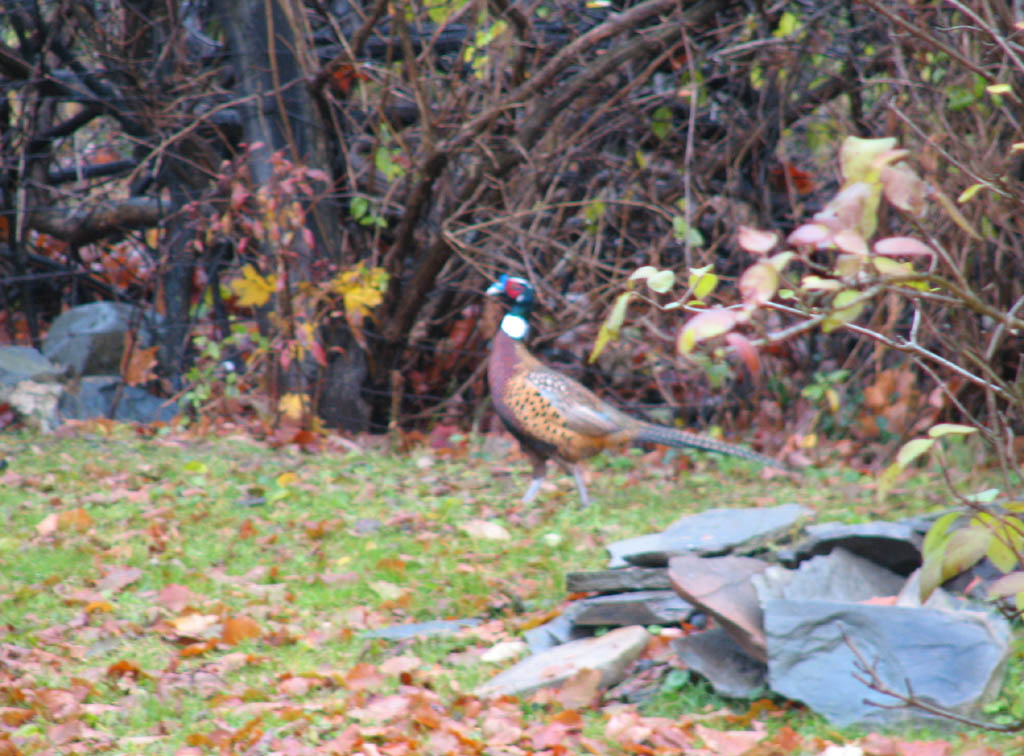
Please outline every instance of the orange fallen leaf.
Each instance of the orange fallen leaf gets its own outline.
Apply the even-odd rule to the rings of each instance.
[[[223,641],[228,645],[233,646],[247,639],[259,637],[262,633],[260,626],[253,619],[243,616],[230,618],[225,621],[222,636]]]
[[[363,662],[355,665],[345,676],[345,684],[348,689],[353,691],[368,690],[374,690],[380,687],[383,681],[383,677],[375,665]]]
[[[139,678],[142,674],[141,668],[133,662],[126,660],[121,660],[110,665],[106,671],[106,676],[118,679],[125,677]]]
[[[93,521],[90,515],[83,508],[77,508],[72,510],[49,514],[35,526],[37,531],[42,536],[51,535],[57,531],[80,530],[84,530],[91,526]]]

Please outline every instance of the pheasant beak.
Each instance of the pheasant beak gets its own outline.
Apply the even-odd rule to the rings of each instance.
[[[503,280],[499,280],[490,285],[485,292],[486,296],[497,297],[505,294],[505,283]]]

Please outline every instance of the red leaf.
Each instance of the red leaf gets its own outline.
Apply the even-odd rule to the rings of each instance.
[[[726,343],[734,349],[738,355],[743,361],[754,382],[759,384],[761,367],[758,351],[746,337],[733,331],[725,336]]]

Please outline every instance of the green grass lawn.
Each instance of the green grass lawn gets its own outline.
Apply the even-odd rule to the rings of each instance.
[[[820,519],[855,520],[945,507],[936,475],[928,485],[905,486],[880,513],[871,480],[851,471],[808,471],[803,480],[763,479],[758,468],[739,460],[638,453],[597,459],[589,466],[594,507],[580,511],[571,478],[552,471],[551,484],[531,506],[518,503],[528,481],[528,464],[505,454],[505,447],[470,438],[457,453],[420,448],[398,456],[382,450],[305,452],[271,448],[240,438],[193,440],[171,435],[139,440],[129,427],[67,436],[0,435],[0,456],[10,460],[0,485],[0,754],[105,750],[121,753],[377,752],[382,753],[526,753],[567,746],[570,752],[657,752],[680,738],[713,749],[716,732],[766,729],[763,752],[820,752],[824,738],[840,743],[858,733],[835,733],[819,718],[781,700],[756,704],[714,697],[705,684],[655,658],[637,675],[640,702],[605,699],[574,712],[556,692],[483,705],[468,693],[503,667],[480,660],[482,652],[552,615],[565,601],[564,573],[605,565],[604,543],[658,529],[685,513],[715,507],[770,506],[794,501],[817,511]],[[453,637],[392,641],[366,639],[364,631],[402,622],[477,617],[485,623]],[[1020,740],[988,737],[985,742],[1020,745]],[[489,532],[480,522],[498,523],[505,531]]]

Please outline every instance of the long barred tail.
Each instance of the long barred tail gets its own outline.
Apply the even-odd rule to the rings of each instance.
[[[682,448],[694,448],[742,458],[756,462],[765,466],[786,469],[786,465],[777,460],[744,447],[717,440],[709,437],[655,424],[645,423],[639,430],[634,439],[636,442],[654,443]]]

